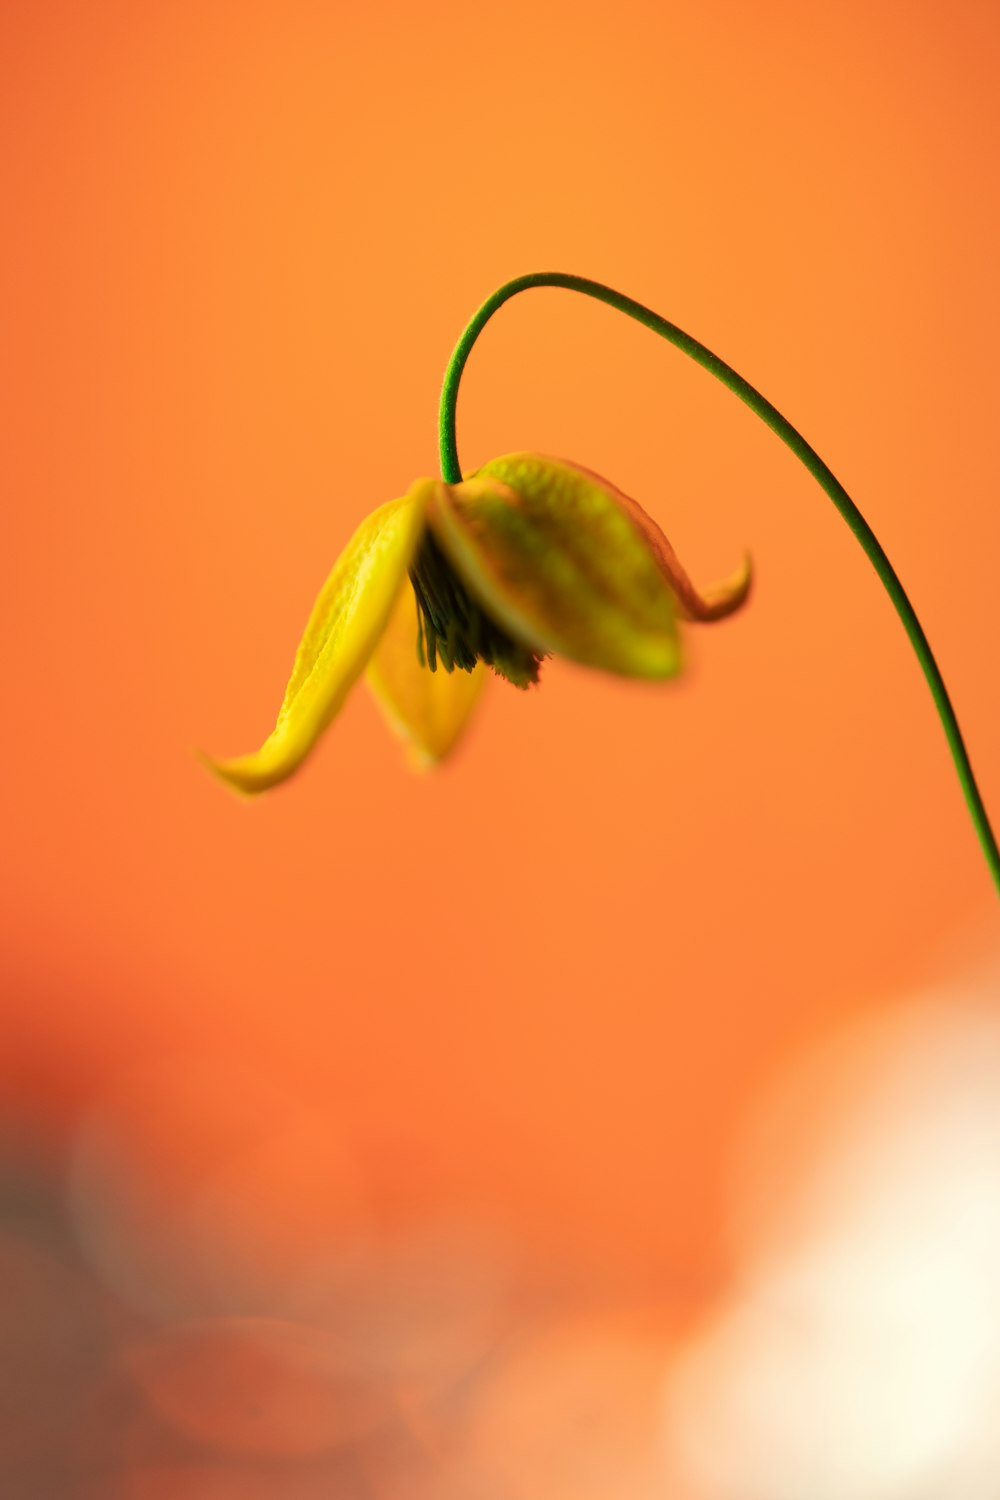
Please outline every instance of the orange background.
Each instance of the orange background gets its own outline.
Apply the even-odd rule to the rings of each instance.
[[[9,1158],[60,1167],[82,1111],[169,1059],[180,1082],[213,1069],[230,1110],[246,1072],[331,1121],[387,1222],[440,1210],[485,1212],[565,1271],[711,1287],[726,1267],[720,1223],[723,1165],[747,1099],[784,1053],[832,1020],[938,971],[967,943],[995,942],[995,900],[918,667],[868,564],[814,482],[752,415],[676,352],[607,309],[560,291],[531,291],[501,312],[478,344],[463,386],[458,435],[465,467],[521,447],[567,456],[609,477],[655,515],[696,579],[714,581],[752,549],[758,586],[746,613],[691,639],[691,671],[678,685],[640,687],[550,663],[537,693],[492,687],[460,755],[434,778],[413,777],[362,688],[301,776],[253,806],[226,795],[193,756],[252,749],[269,730],[307,609],[334,556],[362,515],[434,469],[439,378],[459,329],[493,287],[523,270],[562,269],[605,280],[674,318],[754,381],[812,441],[861,505],[910,590],[949,683],[989,807],[1000,809],[1000,731],[994,650],[1000,466],[995,438],[998,228],[997,11],[984,4],[516,1],[510,4],[5,4],[0,43],[3,576],[2,1082]],[[303,1233],[330,1163],[317,1146],[293,1193],[283,1166],[253,1188],[261,1224],[296,1201]]]

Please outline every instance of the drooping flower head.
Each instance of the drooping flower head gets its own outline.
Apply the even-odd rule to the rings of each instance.
[[[258,752],[232,760],[208,762],[219,776],[242,793],[258,793],[286,779],[300,766],[339,711],[353,683],[364,673],[387,718],[424,764],[440,760],[453,747],[479,695],[487,666],[521,689],[538,681],[540,662],[551,654],[626,677],[668,679],[682,667],[679,621],[712,621],[733,613],[747,599],[751,575],[748,559],[732,579],[708,593],[697,592],[659,528],[635,501],[583,467],[526,452],[494,460],[457,485],[419,479],[404,496],[369,514],[337,560],[308,621],[273,732]]]
[[[226,762],[207,761],[222,779],[246,794],[263,790],[292,775],[335,716],[352,684],[367,666],[368,680],[388,717],[423,763],[439,760],[455,742],[479,694],[486,665],[522,688],[537,680],[540,659],[553,652],[622,675],[665,679],[680,670],[678,620],[718,620],[742,606],[750,585],[749,561],[732,580],[706,595],[695,591],[661,532],[636,503],[584,468],[530,454],[512,454],[463,479],[456,442],[456,409],[461,379],[473,346],[489,321],[510,299],[533,288],[563,289],[594,299],[650,329],[717,379],[762,420],[811,473],[848,525],[882,583],[914,649],[940,717],[973,825],[994,883],[1000,892],[1000,851],[944,680],[917,614],[878,539],[845,488],[799,431],[754,386],[704,344],[652,309],[602,283],[565,272],[531,272],[507,281],[482,303],[457,340],[445,373],[438,416],[442,482],[418,481],[405,498],[382,507],[363,523],[334,567],[307,626],[274,731],[258,753]]]

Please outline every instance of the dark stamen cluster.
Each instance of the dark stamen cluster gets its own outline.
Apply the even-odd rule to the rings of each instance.
[[[430,530],[424,534],[410,573],[418,608],[417,654],[421,663],[434,672],[439,662],[446,671],[461,670],[470,672],[480,659],[519,688],[538,681],[540,657],[511,639],[473,600],[452,568]]]

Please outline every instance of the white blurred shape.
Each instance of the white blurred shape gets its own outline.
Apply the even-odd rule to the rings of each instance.
[[[950,999],[920,1004],[863,1026],[785,1083],[758,1124],[743,1175],[743,1282],[672,1367],[666,1395],[666,1447],[673,1481],[708,1500],[996,1500],[1000,1481],[1000,1005]],[[752,1207],[757,1189],[771,1207],[762,1225]]]

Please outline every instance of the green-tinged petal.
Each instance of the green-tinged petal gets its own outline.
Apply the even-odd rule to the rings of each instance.
[[[486,667],[479,661],[472,670],[432,671],[417,658],[418,612],[413,588],[407,583],[401,588],[390,618],[367,668],[366,679],[388,722],[407,744],[414,764],[428,769],[448,755],[464,729],[485,682]]]
[[[316,602],[302,638],[274,730],[257,753],[226,761],[206,760],[210,768],[236,790],[250,795],[282,782],[300,766],[341,707],[349,691],[365,667],[384,629],[422,533],[427,493],[434,486],[426,481],[415,484],[407,496],[380,507],[362,523],[336,562]]]
[[[752,582],[752,561],[749,554],[745,554],[740,566],[731,577],[721,583],[700,591],[695,587],[662,530],[637,502],[609,482],[580,466],[561,461],[563,467],[573,469],[601,487],[616,502],[646,539],[673,591],[681,618],[693,622],[706,623],[722,619],[737,611],[748,598]],[[501,459],[486,465],[481,473],[496,472],[497,477],[503,477],[502,467],[522,457],[516,454],[512,459]]]
[[[488,463],[478,474],[456,486],[437,485],[429,499],[427,521],[466,588],[511,636],[539,654],[556,653],[585,664],[627,676],[663,678],[677,674],[681,663],[675,594],[656,548],[612,486],[573,465],[531,454],[517,454]]]

